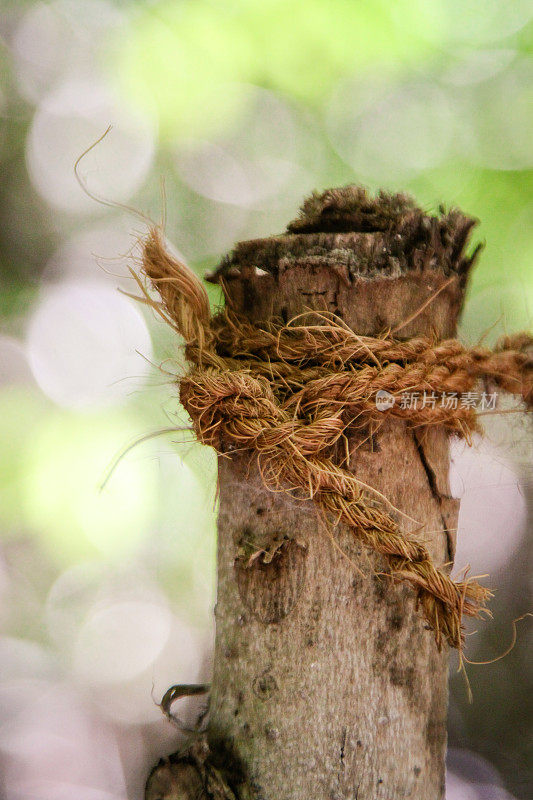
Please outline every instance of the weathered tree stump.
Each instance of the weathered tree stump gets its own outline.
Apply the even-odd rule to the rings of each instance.
[[[218,583],[215,654],[208,729],[209,761],[236,797],[258,800],[437,800],[443,796],[447,700],[447,653],[437,651],[434,635],[416,608],[412,588],[391,582],[381,558],[363,549],[345,526],[330,529],[312,504],[265,489],[254,454],[238,454],[219,458]],[[310,309],[334,313],[359,335],[374,335],[390,329],[400,338],[429,333],[440,339],[454,336],[471,262],[462,252],[474,222],[457,212],[435,217],[426,215],[407,198],[383,196],[371,201],[361,190],[350,187],[308,199],[299,218],[282,236],[240,243],[212,279],[223,282],[229,302],[253,323],[278,318],[286,321]],[[421,528],[433,560],[439,565],[452,562],[458,503],[450,497],[448,483],[448,437],[440,427],[409,428],[403,420],[388,418],[378,427],[351,436],[349,467],[360,479],[381,492],[412,521],[398,516],[405,531]],[[168,763],[154,772],[147,788],[148,800],[220,796],[210,793],[204,775],[192,791],[170,779],[161,790],[161,770],[169,769]]]

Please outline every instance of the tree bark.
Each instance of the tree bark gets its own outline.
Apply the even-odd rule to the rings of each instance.
[[[359,545],[353,532],[342,526],[329,531],[311,503],[265,489],[253,454],[219,458],[220,509],[218,527],[218,584],[214,665],[207,736],[213,766],[224,774],[236,797],[258,800],[437,800],[443,797],[447,699],[447,653],[437,651],[434,635],[415,606],[413,589],[387,579],[385,562]],[[282,236],[240,244],[217,273],[234,308],[254,322],[280,317],[287,320],[311,308],[333,312],[359,334],[374,335],[413,319],[398,330],[398,338],[431,333],[440,338],[454,336],[470,262],[460,256],[472,222],[468,220],[453,246],[428,234],[424,241],[404,235],[400,223],[379,231],[344,220],[333,230],[318,220]],[[458,503],[450,497],[448,483],[448,438],[440,428],[411,429],[401,420],[387,418],[377,430],[350,440],[350,469],[415,521],[398,518],[404,530],[422,529],[433,559],[440,565],[453,560]],[[264,551],[250,562],[249,555]]]

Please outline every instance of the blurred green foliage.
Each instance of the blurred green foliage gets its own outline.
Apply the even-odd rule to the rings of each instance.
[[[214,578],[216,468],[214,457],[181,431],[146,441],[123,456],[102,493],[97,488],[115,454],[146,432],[188,424],[177,406],[174,378],[154,367],[144,388],[113,403],[82,411],[55,405],[32,378],[28,325],[45,292],[67,280],[103,281],[109,289],[125,288],[127,245],[117,233],[125,227],[142,234],[138,219],[118,208],[78,202],[72,162],[111,122],[115,129],[84,163],[83,176],[98,195],[124,201],[158,219],[164,207],[168,237],[200,274],[213,267],[236,240],[280,232],[309,191],[352,182],[410,192],[428,210],[455,205],[481,220],[474,237],[487,243],[471,283],[460,332],[468,342],[531,325],[533,298],[533,9],[530,0],[284,0],[53,0],[49,2],[2,0],[0,183],[0,308],[4,323],[0,340],[0,519],[8,574],[28,573],[12,595],[5,630],[47,640],[38,619],[56,580],[87,561],[121,571],[146,566],[178,616],[207,631]],[[490,738],[490,710],[478,718],[464,708],[466,744],[485,747],[474,731],[478,720],[489,751],[501,739],[514,758],[520,747],[517,720]],[[181,361],[173,335],[145,313],[153,344],[152,362],[179,373]],[[124,197],[111,168],[120,156],[140,173]],[[94,243],[116,228],[100,270],[85,237]],[[490,754],[520,793],[520,781],[497,751]],[[518,682],[519,653],[500,682]],[[102,321],[95,318],[91,334],[97,341]],[[208,287],[214,306],[221,301],[218,289]]]

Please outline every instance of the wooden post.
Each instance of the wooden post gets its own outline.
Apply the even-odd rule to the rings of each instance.
[[[213,765],[224,774],[236,797],[258,800],[438,800],[443,797],[447,699],[447,653],[437,651],[434,635],[416,609],[412,588],[393,584],[385,575],[385,562],[359,545],[352,532],[341,526],[329,531],[313,505],[266,489],[252,453],[219,458],[220,498],[215,656],[207,737]],[[474,221],[455,213],[437,218],[427,216],[403,196],[370,199],[359,189],[348,187],[308,199],[299,218],[283,236],[240,243],[216,273],[235,309],[255,323],[276,317],[287,320],[311,308],[335,313],[358,334],[374,335],[389,329],[401,338],[430,333],[442,338],[454,336],[470,262],[462,252]],[[350,438],[350,469],[362,480],[385,494],[400,510],[421,523],[432,558],[440,565],[452,561],[458,505],[448,494],[448,435],[438,427],[410,430],[402,420],[388,418],[378,429]],[[400,518],[404,530],[415,530],[417,524]],[[170,788],[165,798],[189,797]],[[265,551],[250,563],[245,554]]]

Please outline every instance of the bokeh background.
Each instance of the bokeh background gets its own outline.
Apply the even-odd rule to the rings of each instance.
[[[180,254],[200,274],[214,266],[235,240],[280,232],[309,191],[351,182],[411,192],[427,210],[454,204],[482,220],[475,237],[487,244],[472,281],[460,333],[467,343],[530,326],[533,297],[533,5],[531,0],[154,0],[53,0],[49,2],[1,0],[0,258],[2,327],[0,338],[0,707],[0,798],[10,800],[140,800],[146,772],[159,756],[176,749],[181,737],[156,705],[169,684],[209,679],[213,632],[216,466],[213,454],[179,431],[188,421],[177,402],[174,377],[183,366],[177,341],[153,315],[120,292],[136,288],[128,274],[144,224],[134,214],[90,200],[74,179],[73,162],[112,124],[112,131],[79,165],[89,192],[166,220],[166,232]],[[487,436],[470,449],[453,443],[452,486],[462,505],[457,566],[492,575],[494,618],[468,637],[468,657],[487,661],[505,650],[511,638],[512,620],[530,610],[531,425],[515,414],[486,417]],[[518,624],[518,643],[508,657],[491,665],[467,667],[474,698],[470,705],[464,680],[452,663],[448,800],[506,800],[530,797],[531,717],[531,651],[527,619]],[[179,715],[192,718],[194,709],[178,708]]]

